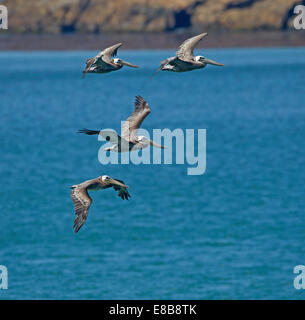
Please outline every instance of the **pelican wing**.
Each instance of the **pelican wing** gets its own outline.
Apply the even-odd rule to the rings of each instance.
[[[129,141],[123,138],[114,131],[106,130],[101,130],[99,133],[105,140],[112,143],[112,144],[116,144],[119,146],[119,150],[129,150]]]
[[[86,67],[84,71],[83,70],[83,74],[82,78],[84,79],[86,75],[90,69],[93,64],[96,63],[97,59],[96,57],[94,58],[90,58],[86,60]]]
[[[198,63],[193,60],[183,60],[177,57],[175,60],[170,62],[169,64],[174,66],[178,66],[183,68],[187,68],[191,65]]]
[[[71,195],[75,208],[75,213],[76,217],[74,221],[74,225],[73,227],[76,233],[78,232],[85,222],[87,218],[89,209],[92,202],[92,200],[89,195],[87,191],[87,186],[72,186]]]
[[[118,196],[122,198],[124,201],[124,199],[129,200],[130,196],[131,197],[127,189],[123,187],[117,185],[113,185],[114,190],[117,191],[118,191]],[[117,179],[113,179],[120,182],[125,185],[125,183],[121,180]]]
[[[147,102],[140,96],[136,96],[135,105],[135,109],[134,111],[123,124],[122,127],[122,132],[121,134],[124,139],[131,142],[137,142],[137,131],[140,127],[145,118],[146,118],[151,111],[151,110]]]
[[[100,54],[93,58],[91,58],[87,59],[86,63],[86,67],[83,73],[82,79],[84,79],[86,75],[89,71],[92,66],[105,67],[110,64],[111,65],[115,67],[116,67],[111,58],[100,56],[100,55],[102,52]]]
[[[176,53],[177,57],[182,60],[193,60],[194,55],[193,51],[195,47],[201,39],[207,35],[207,33],[203,33],[188,39],[183,42],[179,47]]]
[[[100,56],[104,56],[102,57],[108,56],[109,58],[114,57],[117,55],[118,48],[122,46],[122,43],[117,43],[119,44],[116,44],[103,50],[102,52],[101,50]]]
[[[111,59],[117,55],[118,48],[122,45],[122,43],[118,43],[102,51],[99,55],[100,57],[104,62],[113,66],[115,67],[117,66],[113,63],[113,59]]]
[[[114,144],[118,144],[121,140],[122,139],[115,131],[105,130],[101,130],[99,133],[105,140]]]
[[[163,69],[163,67],[167,65],[168,64],[170,64],[178,58],[176,57],[170,57],[172,58],[168,58],[160,62],[160,67],[154,72],[156,73]]]

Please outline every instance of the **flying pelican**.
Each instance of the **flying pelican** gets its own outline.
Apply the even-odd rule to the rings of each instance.
[[[219,66],[223,66],[223,64],[218,63],[212,60],[206,58],[202,56],[194,56],[193,50],[199,41],[207,35],[207,33],[203,33],[186,40],[180,45],[176,53],[176,56],[168,58],[168,59],[161,61],[161,65],[156,72],[160,71],[160,70],[164,71],[181,72],[192,71],[192,70],[204,68],[208,64]]]
[[[125,185],[123,181],[117,179],[113,179],[106,175],[104,175],[97,178],[80,183],[81,184],[71,186],[71,197],[73,201],[75,208],[75,213],[76,217],[74,221],[74,225],[73,227],[76,233],[78,232],[85,222],[87,218],[89,209],[92,201],[88,193],[89,190],[103,190],[108,188],[113,187],[115,191],[118,191],[118,196],[122,198],[127,200],[130,196],[127,190],[128,186]]]
[[[121,42],[110,47],[105,49],[99,53],[99,54],[92,58],[87,59],[86,62],[86,67],[84,71],[83,70],[83,74],[82,78],[85,78],[86,74],[89,73],[107,73],[113,71],[115,71],[121,69],[124,65],[135,68],[138,68],[138,66],[122,60],[123,59],[116,58],[112,59],[117,55],[117,51],[118,49],[122,44]]]
[[[135,103],[135,107],[134,111],[122,125],[122,129],[121,136],[117,135],[114,131],[109,131],[103,130],[99,131],[86,129],[82,129],[77,132],[82,133],[89,135],[93,135],[98,134],[102,135],[105,139],[113,144],[113,146],[104,149],[105,151],[128,152],[132,150],[137,150],[146,148],[150,145],[163,149],[165,149],[165,147],[156,143],[144,136],[138,136],[137,132],[141,125],[144,119],[148,116],[151,111],[149,106],[147,102],[140,96],[136,96]]]

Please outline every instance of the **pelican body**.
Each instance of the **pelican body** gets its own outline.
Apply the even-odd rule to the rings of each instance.
[[[162,61],[160,66],[157,70],[157,72],[161,70],[163,71],[182,72],[190,71],[205,68],[209,64],[218,66],[222,66],[224,65],[209,59],[208,59],[203,56],[194,56],[193,51],[195,47],[201,39],[207,35],[207,33],[203,33],[201,34],[186,40],[180,45],[176,53],[176,56],[168,58]]]
[[[135,107],[134,111],[123,124],[122,128],[121,137],[112,131],[100,130],[101,131],[86,129],[82,129],[77,132],[82,133],[89,135],[94,135],[99,134],[103,136],[106,140],[113,144],[112,146],[104,149],[105,151],[124,152],[129,152],[135,150],[143,149],[149,146],[159,147],[157,148],[165,149],[165,147],[156,143],[144,136],[138,136],[137,132],[145,118],[150,114],[151,110],[147,102],[140,96],[136,96],[135,103]]]
[[[118,191],[118,196],[124,199],[128,200],[130,196],[127,190],[128,186],[125,185],[123,181],[117,179],[113,179],[106,175],[94,179],[88,180],[77,185],[71,186],[71,197],[73,201],[75,208],[75,213],[76,217],[74,221],[74,225],[73,227],[76,233],[78,232],[85,222],[87,218],[89,209],[92,202],[92,200],[87,191],[102,190],[113,187],[115,191]]]
[[[118,49],[122,44],[123,43],[119,43],[117,44],[112,46],[102,51],[96,56],[92,58],[87,59],[86,63],[86,67],[84,71],[83,72],[83,78],[85,77],[87,73],[107,73],[121,69],[124,65],[130,67],[137,68],[139,67],[135,65],[118,58],[112,58],[117,55],[117,51]]]

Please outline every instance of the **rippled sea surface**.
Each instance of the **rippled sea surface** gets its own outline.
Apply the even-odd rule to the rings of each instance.
[[[303,299],[304,291],[294,289],[294,266],[305,263],[305,88],[305,48],[292,49],[244,49],[204,50],[205,56],[225,64],[222,68],[209,66],[205,69],[181,74],[161,72],[153,78],[149,78],[162,59],[172,55],[172,51],[120,51],[120,57],[141,66],[139,70],[127,68],[105,75],[89,75],[82,81],[81,74],[85,59],[96,52],[78,52],[0,53],[0,150],[1,154],[0,173],[0,264],[8,267],[8,290],[0,290],[0,299],[286,299]],[[95,136],[78,135],[75,131],[84,127],[95,129],[110,128],[120,131],[120,122],[131,113],[135,94],[141,94],[150,104],[152,111],[142,126],[151,132],[153,128],[207,129],[207,165],[205,175],[187,176],[188,165],[101,165],[98,160],[98,151],[102,144]],[[93,202],[87,222],[76,236],[73,232],[74,209],[70,196],[70,186],[104,174],[123,180],[130,186],[131,201],[123,201],[111,190],[92,193]]]

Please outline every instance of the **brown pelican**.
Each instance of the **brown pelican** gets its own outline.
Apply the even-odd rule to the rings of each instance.
[[[74,225],[73,227],[76,233],[78,232],[85,222],[87,218],[89,209],[92,201],[88,193],[89,190],[103,190],[108,188],[113,187],[115,191],[118,191],[118,196],[122,198],[127,200],[130,196],[127,190],[128,186],[125,185],[123,181],[117,179],[113,179],[106,175],[97,178],[80,183],[81,184],[71,186],[71,197],[73,201],[75,208],[75,213],[76,217],[74,221]]]
[[[223,66],[223,64],[218,63],[212,60],[206,58],[202,56],[194,56],[193,51],[195,47],[200,40],[207,35],[207,33],[203,33],[188,39],[183,42],[179,47],[176,53],[176,56],[167,59],[161,62],[161,66],[157,70],[157,72],[161,70],[163,71],[182,72],[190,71],[203,68],[208,64],[219,66]]]
[[[113,59],[113,57],[117,55],[117,51],[118,49],[122,44],[121,42],[110,47],[105,49],[98,54],[98,55],[92,58],[87,59],[86,62],[86,67],[84,71],[83,72],[83,78],[85,77],[87,73],[107,73],[113,71],[115,71],[121,69],[124,65],[135,68],[139,67],[128,62],[122,60],[118,58]]]
[[[105,139],[114,145],[111,147],[105,148],[105,151],[126,152],[133,150],[144,149],[150,145],[163,149],[165,149],[165,147],[154,142],[150,140],[144,136],[138,136],[137,132],[141,125],[143,121],[148,115],[151,111],[149,106],[147,102],[140,96],[136,96],[135,103],[135,107],[134,111],[122,125],[122,129],[121,136],[117,135],[116,132],[103,130],[99,131],[86,129],[82,129],[77,132],[82,133],[89,135],[93,135],[98,134],[102,135]]]

